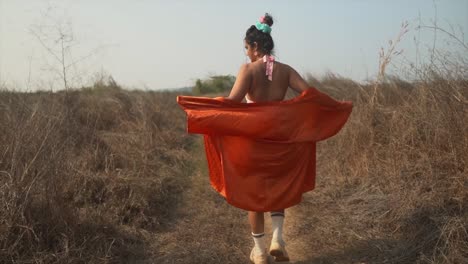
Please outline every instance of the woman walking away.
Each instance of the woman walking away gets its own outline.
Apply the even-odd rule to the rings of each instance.
[[[186,96],[178,96],[177,101],[188,115],[188,132],[204,134],[205,149],[209,168],[211,185],[232,205],[248,211],[248,219],[254,244],[250,254],[250,259],[254,264],[267,263],[270,255],[276,261],[290,261],[283,238],[283,225],[285,218],[285,209],[299,203],[303,193],[315,189],[315,169],[316,142],[330,137],[336,134],[346,122],[351,112],[352,102],[338,102],[307,84],[301,76],[289,65],[277,61],[273,55],[274,43],[271,34],[274,19],[266,13],[253,25],[247,29],[244,41],[246,53],[251,62],[241,66],[235,83],[228,97],[219,97],[213,98]],[[267,251],[264,229],[264,212],[270,212],[273,234]],[[283,101],[288,87],[300,93],[299,97]],[[242,102],[245,97],[246,104]]]

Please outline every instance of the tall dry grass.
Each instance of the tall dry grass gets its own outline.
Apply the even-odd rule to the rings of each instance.
[[[113,82],[105,83],[99,82],[93,87],[67,92],[52,93],[48,92],[22,93],[5,90],[0,93],[0,263],[237,263],[247,258],[251,245],[244,212],[228,206],[208,185],[206,171],[201,167],[203,151],[185,132],[185,115],[175,102],[176,92],[125,91]],[[410,69],[416,72],[411,81],[381,75],[376,83],[362,84],[330,74],[320,79],[309,78],[310,83],[335,98],[354,101],[354,110],[348,122],[339,135],[318,144],[317,188],[305,196],[304,202],[286,215],[298,218],[285,234],[287,240],[297,236],[305,250],[290,249],[305,254],[304,263],[468,263],[468,78],[466,64],[445,63],[443,57],[438,57],[426,68]]]
[[[176,105],[174,92],[148,92],[123,90],[113,82],[107,83],[100,82],[93,87],[67,92],[44,92],[24,93],[2,90],[0,94],[0,263],[126,263],[146,259],[148,254],[147,241],[164,229],[180,201],[179,197],[187,183],[186,176],[193,166],[188,151],[193,141],[185,132],[185,118]]]
[[[193,139],[185,133],[185,116],[175,102],[175,93],[131,91],[122,90],[114,84],[100,84],[95,87],[64,93],[37,92],[28,94],[2,90],[0,97],[1,150],[0,163],[0,263],[150,263],[154,260],[160,263],[191,263],[195,260],[207,263],[238,263],[250,248],[245,213],[227,205],[209,188],[206,176],[190,156],[193,151]],[[302,263],[465,263],[468,259],[468,190],[467,164],[468,134],[468,81],[464,79],[446,79],[428,72],[421,80],[410,82],[392,77],[381,83],[365,85],[330,74],[319,80],[311,80],[316,87],[338,99],[353,100],[355,107],[351,117],[342,131],[335,137],[318,145],[318,184],[316,190],[308,194],[296,213],[295,228],[287,230],[286,238],[298,237],[312,257]],[[376,90],[379,100],[372,100]]]
[[[318,187],[301,208],[302,213],[314,217],[314,233],[321,234],[322,256],[312,259],[310,263],[352,263],[363,261],[367,263],[468,263],[468,80],[462,76],[458,78],[444,78],[429,69],[411,83],[392,76],[381,83],[364,85],[332,75],[319,80],[310,80],[322,90],[336,98],[354,101],[354,110],[344,129],[335,137],[318,145]],[[318,244],[311,238],[308,242]],[[322,210],[318,216],[316,210]]]

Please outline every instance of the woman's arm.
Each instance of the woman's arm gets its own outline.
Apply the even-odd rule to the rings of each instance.
[[[299,93],[306,90],[310,88],[309,84],[295,71],[292,67],[288,66],[289,68],[289,87],[290,87],[295,91]]]
[[[226,98],[232,100],[239,102],[241,102],[247,93],[250,87],[251,79],[250,72],[249,74],[248,68],[248,64],[243,64],[240,68],[238,75],[229,96]]]

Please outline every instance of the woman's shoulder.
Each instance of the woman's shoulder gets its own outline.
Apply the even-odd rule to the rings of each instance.
[[[258,68],[263,68],[265,64],[263,61],[259,60],[255,62],[253,62],[245,63],[241,65],[241,69],[249,69],[254,70]],[[274,65],[280,67],[289,69],[292,68],[292,67],[287,64],[283,63],[279,61],[275,60],[274,63]]]
[[[261,62],[259,65],[257,62],[249,62],[251,63],[247,63],[241,64],[240,69],[239,71],[242,72],[251,74],[258,70],[261,66]]]
[[[248,74],[248,76],[251,72],[251,65],[248,65],[251,63],[243,63],[245,64],[241,64],[241,65],[238,72],[239,76],[241,74],[245,75]]]
[[[245,63],[240,66],[240,68],[239,72],[241,72],[245,74],[250,74],[248,75],[254,74],[257,72],[263,72],[265,67],[264,63],[260,61],[255,62]],[[278,71],[278,68],[281,72],[289,74],[292,71],[294,71],[294,68],[287,64],[279,61],[275,61],[274,64],[275,71]]]
[[[293,68],[289,65],[288,64],[277,61],[275,61],[275,65],[276,64],[285,69],[289,71],[289,70]]]
[[[281,62],[275,61],[275,65],[276,69],[278,69],[282,76],[289,76],[290,74],[294,69],[288,64]]]

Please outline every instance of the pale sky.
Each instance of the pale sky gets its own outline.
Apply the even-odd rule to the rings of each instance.
[[[275,0],[237,1],[202,0],[198,1],[112,0],[65,0],[59,1],[23,0],[0,0],[0,84],[20,90],[47,89],[51,86],[60,87],[52,72],[59,67],[29,30],[42,23],[70,24],[76,42],[66,60],[77,60],[95,51],[92,55],[75,64],[68,74],[76,84],[87,84],[98,71],[111,74],[118,83],[130,88],[162,89],[192,86],[197,78],[206,78],[213,74],[236,74],[241,64],[249,62],[244,52],[243,38],[248,27],[253,24],[266,12],[272,14],[275,21],[272,32],[277,59],[294,67],[302,74],[308,73],[319,76],[328,71],[357,80],[374,77],[378,69],[379,50],[398,34],[402,21],[409,21],[409,30],[398,47],[404,49],[404,55],[412,61],[416,53],[414,38],[418,37],[425,43],[432,44],[433,32],[427,30],[421,33],[415,30],[419,20],[428,25],[436,16],[438,25],[446,27],[451,25],[468,35],[468,0],[355,0],[279,1]],[[59,48],[50,39],[49,46],[53,49]],[[49,13],[49,20],[45,16],[48,6],[53,7]],[[57,35],[43,34],[53,38]]]

